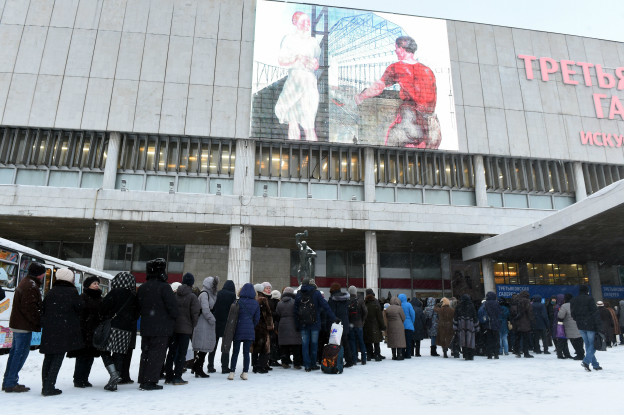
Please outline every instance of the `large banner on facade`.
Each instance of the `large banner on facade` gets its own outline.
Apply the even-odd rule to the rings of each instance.
[[[251,138],[301,140],[399,147],[458,150],[458,143],[446,22],[444,20],[314,5],[259,0],[257,4],[255,30],[252,89]]]

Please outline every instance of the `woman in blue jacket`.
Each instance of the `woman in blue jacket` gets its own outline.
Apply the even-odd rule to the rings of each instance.
[[[415,312],[413,306],[407,302],[407,298],[405,294],[399,294],[398,298],[401,302],[401,306],[404,312],[406,318],[403,323],[405,332],[406,344],[406,348],[403,354],[405,359],[409,359],[413,353],[414,347],[414,330]]]
[[[255,339],[255,327],[258,323],[260,319],[260,308],[258,303],[255,298],[256,294],[254,287],[251,283],[245,283],[240,291],[238,303],[239,307],[238,318],[233,344],[233,348],[230,366],[230,372],[228,376],[228,380],[233,380],[240,348],[242,342],[243,348],[243,372],[240,378],[247,381],[250,362],[250,348]]]

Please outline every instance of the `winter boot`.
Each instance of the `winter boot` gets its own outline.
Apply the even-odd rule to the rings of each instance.
[[[421,357],[420,350],[420,341],[415,341],[415,356],[417,357]]]
[[[207,378],[210,376],[203,371],[204,358],[202,358],[206,355],[201,356],[202,352],[199,352],[197,357],[194,363],[193,369],[192,369],[191,373],[194,373],[196,378]]]
[[[105,385],[104,389],[110,391],[117,391],[117,386],[121,378],[114,364],[113,364],[106,366],[106,370],[107,370],[110,376],[109,382]]]
[[[444,358],[448,358],[447,351],[446,347],[444,350],[443,348],[443,356]]]
[[[436,348],[438,347],[436,346],[431,346],[431,356],[440,356],[437,352]]]

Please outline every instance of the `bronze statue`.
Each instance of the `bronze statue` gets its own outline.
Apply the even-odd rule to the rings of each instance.
[[[310,248],[305,240],[301,239],[308,236],[307,229],[302,233],[296,233],[296,243],[299,250],[299,264],[297,274],[298,281],[300,285],[304,278],[314,279],[314,259],[316,256],[316,252]]]

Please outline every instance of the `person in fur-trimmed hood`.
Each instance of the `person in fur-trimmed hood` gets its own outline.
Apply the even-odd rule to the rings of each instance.
[[[254,288],[258,294],[256,299],[260,308],[260,319],[258,323],[255,327],[255,339],[252,348],[252,358],[253,372],[264,374],[271,370],[269,365],[270,345],[270,333],[274,328],[272,314],[269,302],[266,293],[264,293],[265,287],[263,284],[256,284]]]

